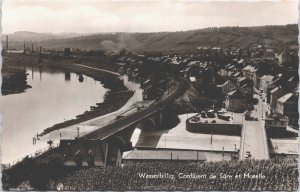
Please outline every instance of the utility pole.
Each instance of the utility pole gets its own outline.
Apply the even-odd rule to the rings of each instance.
[[[213,135],[213,131],[211,131],[211,156],[212,154],[212,143]]]
[[[80,128],[78,126],[77,128],[77,136],[79,139],[79,132]]]
[[[263,112],[264,114],[263,109],[263,101],[262,104],[262,119],[263,117]]]
[[[222,149],[223,161],[224,159],[224,146]]]

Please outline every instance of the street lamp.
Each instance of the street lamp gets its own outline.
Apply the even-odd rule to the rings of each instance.
[[[81,128],[77,127],[77,136],[79,139],[79,129]]]
[[[263,112],[264,114],[263,109],[263,101],[262,104],[262,119],[263,117]]]

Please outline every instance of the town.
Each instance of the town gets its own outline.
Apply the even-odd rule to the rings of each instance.
[[[3,183],[7,186],[20,182],[30,174],[38,175],[39,171],[32,173],[25,170],[22,177],[16,175],[28,166],[33,170],[35,162],[46,163],[44,171],[50,169],[57,170],[57,166],[65,166],[59,171],[53,172],[45,180],[32,177],[31,185],[44,190],[45,182],[49,182],[47,189],[56,190],[60,183],[66,181],[53,179],[65,175],[62,171],[71,169],[71,185],[64,184],[64,190],[84,190],[86,186],[73,185],[81,173],[93,175],[102,173],[102,169],[122,174],[120,166],[129,169],[136,165],[136,169],[142,169],[150,163],[161,162],[168,162],[166,172],[178,163],[190,170],[197,163],[214,162],[218,166],[227,166],[226,163],[235,163],[238,171],[234,175],[246,175],[238,167],[239,160],[260,165],[271,160],[288,166],[296,161],[298,154],[298,61],[298,46],[285,47],[283,52],[265,44],[254,44],[247,48],[229,47],[197,46],[193,49],[175,53],[152,53],[133,51],[122,49],[117,51],[97,50],[89,50],[66,48],[58,50],[43,49],[42,47],[24,43],[23,49],[9,49],[8,36],[6,36],[6,48],[2,52],[5,62],[11,63],[10,58],[17,59],[19,63],[32,61],[31,66],[42,66],[55,61],[55,66],[72,71],[71,67],[89,70],[101,70],[116,77],[105,77],[110,80],[117,79],[115,86],[137,85],[133,93],[126,96],[127,100],[140,92],[141,99],[135,101],[130,105],[126,105],[115,113],[102,119],[101,105],[92,108],[75,119],[60,123],[35,135],[33,143],[47,141],[48,146],[46,151],[35,152],[34,156],[27,156],[19,161],[2,165],[4,172]],[[78,125],[93,120],[102,122],[100,126],[88,131],[74,129]],[[26,75],[13,76],[9,75],[4,77],[2,90],[8,91],[13,78],[20,78],[26,84]],[[63,139],[61,130],[72,129],[72,136]],[[266,172],[262,172],[263,180],[272,180]],[[288,171],[293,173],[297,179],[296,167],[290,167]],[[78,81],[83,82],[84,77],[80,73]],[[69,72],[65,74],[66,80],[71,78]],[[50,136],[59,131],[60,137]],[[293,182],[292,190],[297,187],[297,182]],[[82,183],[89,179],[80,177]],[[224,175],[233,175],[228,172],[223,171]],[[182,174],[189,175],[186,171],[182,170]],[[28,89],[28,85],[23,85],[23,89]],[[202,189],[215,189],[208,186]],[[75,63],[66,65],[62,62]],[[101,182],[93,185],[102,186]],[[57,140],[57,146],[52,145]],[[187,163],[193,163],[190,167]],[[142,189],[134,187],[130,189]],[[111,187],[112,190],[119,189]]]

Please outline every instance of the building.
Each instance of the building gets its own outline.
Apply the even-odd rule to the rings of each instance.
[[[289,117],[289,124],[293,126],[297,126],[298,128],[298,95],[297,95],[293,93],[288,93],[278,99],[277,100],[276,110],[279,114],[280,113],[285,116]]]
[[[261,77],[260,80],[260,89],[264,91],[262,92],[265,92],[266,93],[269,86],[270,84],[271,86],[272,81],[274,78],[274,76],[270,75],[265,75]]]
[[[255,69],[255,67],[249,65],[245,67],[242,69],[243,76],[247,78],[247,79],[251,79],[253,81],[253,85],[256,86],[256,77],[257,79],[256,74],[257,69]]]
[[[246,98],[243,92],[239,90],[234,90],[234,91],[227,93],[225,103],[225,108],[230,111],[235,112],[241,112],[245,111],[247,107],[247,103]]]
[[[71,52],[71,49],[69,48],[65,48],[64,51],[64,56],[70,56]]]
[[[240,77],[237,78],[236,82],[239,88],[240,87],[241,87],[246,84],[250,84],[249,81],[251,81],[251,85],[252,83],[253,85],[252,80],[248,79],[245,77],[240,76]]]
[[[277,100],[278,99],[282,97],[283,96],[289,92],[280,86],[278,86],[276,87],[270,91],[270,109],[274,111],[276,110]]]
[[[133,76],[134,70],[132,68],[128,68],[127,71],[128,81],[133,81]]]
[[[265,125],[266,129],[277,130],[281,131],[285,131],[288,125],[289,119],[289,118],[285,116],[280,113],[273,112],[275,113],[271,113],[266,117],[265,121]]]
[[[252,85],[244,84],[246,85],[244,85],[238,89],[244,94],[247,104],[253,103],[253,92]]]
[[[232,82],[228,80],[229,81],[227,81],[224,83],[220,85],[217,85],[217,88],[221,90],[221,92],[223,95],[227,94],[227,93],[232,91],[238,88],[237,87],[233,82]]]
[[[81,140],[77,139],[73,140],[69,139],[62,139],[61,141],[60,139],[59,150],[59,154],[63,156],[64,158],[64,164],[67,166],[75,166],[77,162],[76,161],[76,156],[80,155],[81,157],[82,162],[82,166],[88,166],[89,153],[93,153],[94,165],[97,166],[103,166],[107,160],[105,154],[106,150],[107,150],[100,140]],[[117,161],[115,159],[114,165],[116,165]]]
[[[232,114],[230,113],[220,113],[218,112],[216,116],[213,110],[211,110],[215,117],[211,116],[209,118],[205,117],[202,117],[203,114],[197,114],[186,120],[186,130],[193,133],[213,134],[222,135],[230,135],[241,136],[242,126],[242,121],[232,119]]]
[[[125,152],[123,155],[122,161],[124,164],[133,163],[146,163],[158,161],[160,162],[163,161],[172,161],[193,162],[202,162],[206,161],[206,157],[204,156],[203,152],[194,151],[190,150],[134,150],[129,152]]]
[[[143,90],[143,99],[145,100],[149,100],[154,99],[157,95],[157,89],[155,89],[155,88],[152,84],[150,80],[145,81],[144,83],[142,83],[141,87]]]

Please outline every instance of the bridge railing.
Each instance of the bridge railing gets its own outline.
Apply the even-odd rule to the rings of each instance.
[[[28,158],[32,159],[37,157],[53,149],[58,147],[59,145],[59,143],[55,144],[55,145],[50,147],[50,146],[45,147],[37,150],[36,151],[29,154],[24,157],[18,159],[13,161],[12,162],[7,164],[6,168],[10,168],[18,164],[19,163],[21,163],[24,159],[28,157]]]
[[[83,137],[93,132],[98,130],[99,129],[104,127],[116,121],[118,119],[113,119],[115,120],[111,120],[105,123],[101,124],[100,125],[100,126],[94,128],[88,131],[84,131],[79,134],[80,137]]]

